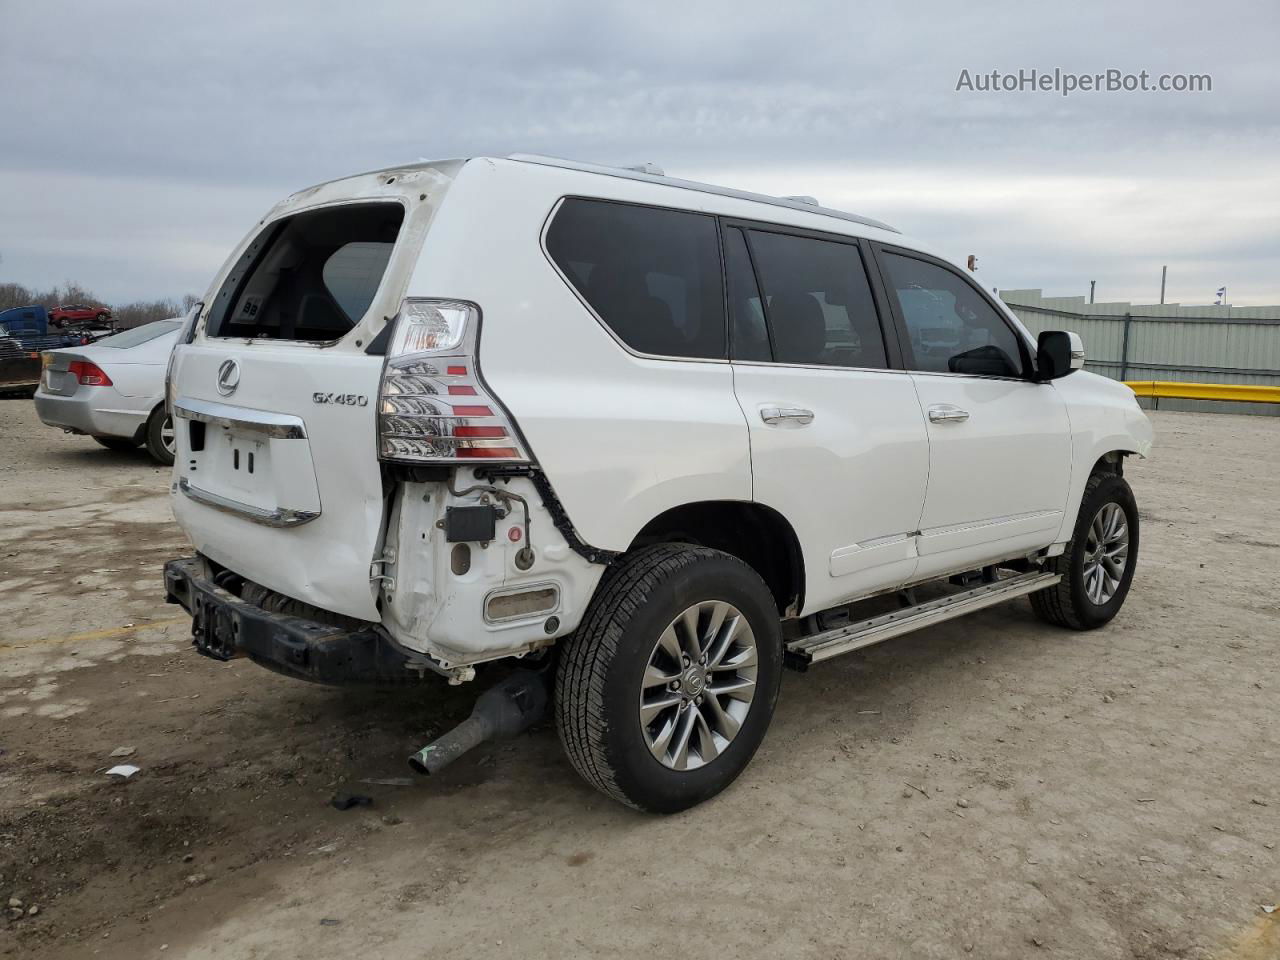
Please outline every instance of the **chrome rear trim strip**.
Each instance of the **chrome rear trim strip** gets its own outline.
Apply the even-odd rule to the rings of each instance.
[[[178,488],[189,499],[209,507],[241,517],[255,523],[278,528],[297,526],[311,521],[321,516],[319,511],[296,510],[282,507],[269,510],[218,495],[191,485],[187,478],[179,478]]]
[[[174,403],[173,414],[178,417],[221,427],[261,433],[272,439],[305,439],[307,435],[304,422],[300,417],[267,411],[260,411],[209,401],[180,397]]]

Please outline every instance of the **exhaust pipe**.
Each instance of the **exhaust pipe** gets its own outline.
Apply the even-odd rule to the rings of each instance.
[[[409,765],[423,776],[437,773],[468,751],[488,740],[514,737],[544,716],[548,700],[547,671],[522,670],[513,673],[501,682],[483,692],[477,700],[470,717],[409,757]]]

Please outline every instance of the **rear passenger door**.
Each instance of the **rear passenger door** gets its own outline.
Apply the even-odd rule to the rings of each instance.
[[[952,265],[918,252],[874,244],[881,274],[895,313],[907,368],[911,371],[930,438],[929,483],[920,525],[918,577],[974,568],[1049,544],[1061,524],[1071,472],[1071,434],[1065,404],[1053,385],[1032,380],[1029,344],[976,285]]]
[[[734,388],[750,429],[753,499],[779,511],[793,525],[802,547],[806,574],[805,613],[908,581],[916,569],[915,538],[924,497],[928,466],[927,434],[910,376],[896,369],[896,342],[884,336],[891,323],[868,278],[865,247],[857,240],[726,220],[723,225]]]

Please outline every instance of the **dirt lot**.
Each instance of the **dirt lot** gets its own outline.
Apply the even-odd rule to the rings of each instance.
[[[907,957],[1280,958],[1280,888],[1280,750],[1275,737],[1280,633],[1279,420],[1156,413],[1157,456],[1129,468],[1144,518],[1141,564],[1128,605],[1111,628],[1081,636],[1040,626],[1023,601],[786,677],[774,728],[749,771],[722,798],[667,820],[637,815],[600,798],[575,777],[549,727],[475,753],[438,779],[400,786],[359,781],[406,776],[405,755],[469,710],[470,689],[355,692],[311,687],[243,662],[216,664],[189,651],[181,611],[162,602],[159,564],[185,550],[165,501],[166,470],[40,426],[26,400],[0,404],[0,908],[19,899],[0,924],[0,955],[31,957],[522,957],[686,955],[852,958]],[[344,787],[373,795],[373,808],[337,812],[328,799]],[[126,784],[103,775],[120,746],[143,771]]]

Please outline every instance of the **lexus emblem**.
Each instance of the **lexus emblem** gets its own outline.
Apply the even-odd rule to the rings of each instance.
[[[229,396],[234,393],[239,384],[240,370],[238,362],[234,359],[227,359],[219,366],[217,377],[217,391],[224,396]]]

